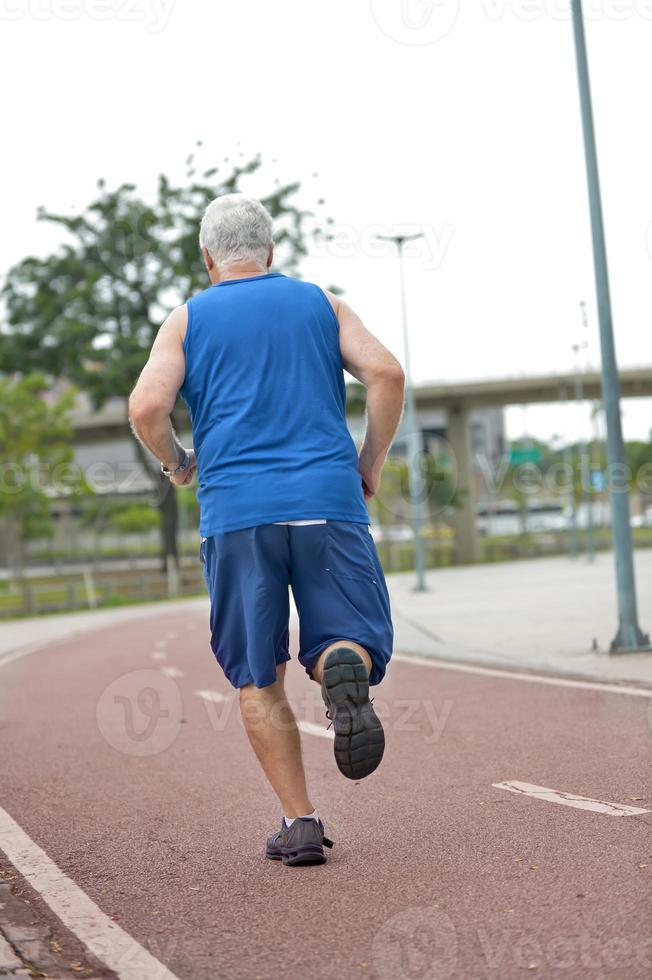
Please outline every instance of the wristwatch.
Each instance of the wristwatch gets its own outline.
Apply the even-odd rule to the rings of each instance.
[[[166,469],[165,464],[161,462],[161,473],[164,475],[169,477],[178,475],[182,471],[187,468],[190,462],[190,457],[187,451],[184,448],[182,458],[178,466],[173,469]]]

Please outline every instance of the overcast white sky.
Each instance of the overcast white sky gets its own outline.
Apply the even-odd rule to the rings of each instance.
[[[573,342],[590,342],[582,360],[597,365],[599,358],[587,206],[571,25],[567,0],[265,0],[211,3],[189,0],[0,0],[4,122],[1,267],[56,244],[51,232],[34,220],[38,204],[62,210],[82,206],[94,194],[96,178],[137,181],[146,193],[162,170],[181,178],[184,159],[198,138],[205,141],[205,163],[261,150],[267,163],[257,192],[264,193],[276,178],[303,181],[301,202],[310,207],[323,195],[338,238],[328,249],[317,249],[304,266],[304,275],[324,285],[339,284],[373,331],[402,358],[396,260],[371,242],[373,231],[423,230],[427,237],[406,264],[412,359],[416,380],[471,378],[569,369]],[[619,365],[652,364],[652,133],[649,104],[652,93],[652,0],[585,0],[609,253]],[[547,439],[555,431],[575,439],[580,423],[576,411],[532,406],[526,411],[529,432]],[[645,439],[652,427],[652,399],[624,402],[625,435]],[[508,433],[521,435],[525,413],[518,406],[508,411]],[[588,300],[589,329],[581,329],[579,301]]]

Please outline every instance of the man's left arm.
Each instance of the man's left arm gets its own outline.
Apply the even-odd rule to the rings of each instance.
[[[167,470],[175,470],[183,460],[185,451],[176,437],[170,418],[185,375],[185,358],[182,344],[187,324],[187,309],[185,305],[175,309],[162,325],[155,340],[148,360],[129,399],[129,415],[133,431],[139,441],[157,457]],[[189,461],[187,466],[170,479],[176,485],[190,484],[196,467],[194,452],[188,451]]]

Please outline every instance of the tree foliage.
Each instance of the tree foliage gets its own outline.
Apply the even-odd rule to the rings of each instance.
[[[18,378],[0,377],[0,517],[5,549],[16,567],[22,566],[22,543],[27,538],[46,535],[51,529],[51,501],[53,490],[70,495],[81,490],[81,477],[71,465],[72,460],[70,412],[75,398],[72,388],[56,398],[46,397],[49,384],[41,373]]]

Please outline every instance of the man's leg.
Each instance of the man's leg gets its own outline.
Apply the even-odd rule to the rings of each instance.
[[[273,684],[260,689],[251,684],[240,688],[240,702],[242,717],[248,737],[268,780],[281,802],[285,816],[291,818],[309,814],[315,810],[308,796],[301,753],[300,736],[294,715],[285,695],[284,686],[285,663],[277,667],[277,681]]]
[[[369,678],[372,668],[371,658],[365,649],[355,641],[339,640],[325,647],[311,671],[311,676],[321,684],[322,696],[327,708],[327,716],[331,721],[335,735],[334,744],[335,759],[342,774],[351,779],[361,779],[373,772],[379,765],[384,753],[384,734],[382,725],[374,711],[369,696]]]
[[[368,676],[371,672],[371,659],[365,649],[357,643],[347,640],[339,640],[325,648],[319,657],[311,671],[312,679],[321,684],[323,676],[323,668],[324,662],[329,653],[333,650],[343,646],[353,650],[359,654],[365,666]]]

